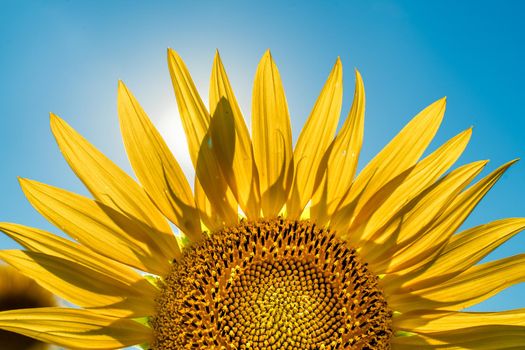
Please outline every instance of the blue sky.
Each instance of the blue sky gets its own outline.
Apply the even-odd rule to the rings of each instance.
[[[525,71],[525,28],[521,22],[525,7],[522,1],[489,2],[484,1],[265,1],[260,3],[240,1],[4,1],[0,1],[0,137],[0,221],[13,221],[58,232],[34,211],[24,198],[17,183],[17,176],[27,177],[82,193],[87,193],[62,159],[50,132],[48,113],[52,111],[65,119],[119,165],[131,173],[121,141],[116,112],[117,79],[122,79],[135,94],[160,130],[189,175],[191,171],[179,122],[166,62],[166,48],[171,47],[178,51],[186,62],[203,96],[207,96],[211,65],[215,49],[219,49],[244,113],[249,116],[253,78],[258,61],[266,49],[270,48],[282,75],[293,120],[294,136],[298,134],[337,56],[342,58],[345,76],[343,113],[347,114],[353,92],[353,68],[357,67],[363,75],[367,94],[366,132],[361,166],[386,144],[405,123],[421,109],[442,96],[449,97],[444,123],[430,149],[468,127],[474,126],[474,136],[459,164],[480,159],[491,159],[488,171],[511,159],[525,156],[525,113],[523,108]],[[525,165],[523,161],[513,167],[486,197],[466,223],[466,227],[505,217],[525,216]],[[476,310],[496,310],[524,307],[525,284],[507,290],[479,306]],[[492,259],[525,252],[525,233],[508,242],[491,255]],[[0,248],[17,247],[8,238],[0,237]]]

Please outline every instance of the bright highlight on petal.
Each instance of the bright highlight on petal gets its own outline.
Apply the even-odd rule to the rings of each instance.
[[[292,137],[288,107],[280,75],[269,51],[267,51],[258,66],[254,82],[252,104],[252,133],[254,154],[260,180],[261,204],[263,215],[267,217],[276,216],[281,210],[287,200],[293,179]]]
[[[452,168],[467,147],[473,129],[464,130],[422,158],[443,120],[446,102],[444,97],[421,111],[357,174],[364,132],[365,95],[363,79],[356,69],[354,100],[340,131],[336,132],[342,107],[342,63],[338,57],[293,149],[289,111],[280,74],[269,50],[262,57],[254,78],[250,135],[218,51],[212,64],[208,111],[181,57],[172,49],[168,50],[169,69],[196,176],[194,185],[189,183],[167,145],[131,91],[120,81],[118,87],[118,112],[124,144],[138,182],[114,164],[63,120],[51,114],[51,129],[66,160],[94,197],[90,198],[32,180],[20,179],[22,190],[33,207],[72,240],[38,229],[11,223],[0,223],[0,229],[25,249],[0,251],[0,259],[73,306],[6,309],[0,312],[0,329],[68,348],[81,349],[120,349],[134,345],[156,350],[205,349],[301,350],[308,349],[400,349],[521,349],[525,347],[525,313],[523,309],[479,314],[463,310],[525,280],[525,254],[479,264],[491,251],[525,229],[525,218],[502,219],[458,232],[468,215],[515,161],[504,164],[475,183],[475,179],[489,162],[479,161]],[[172,233],[169,220],[181,231],[178,238]]]
[[[200,225],[200,220],[195,205],[191,189],[182,170],[164,141],[132,94],[123,83],[119,81],[118,96],[118,107],[121,127],[124,141],[129,158],[138,177],[148,194],[163,214],[182,230],[192,241],[197,241],[203,238]]]

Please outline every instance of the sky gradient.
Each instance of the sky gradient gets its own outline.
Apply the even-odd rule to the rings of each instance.
[[[193,177],[166,63],[166,47],[174,48],[184,59],[203,97],[207,101],[209,79],[214,52],[219,50],[245,116],[250,115],[252,83],[258,61],[269,47],[281,73],[288,100],[295,140],[336,58],[341,57],[344,69],[344,117],[348,112],[353,94],[354,68],[359,69],[365,81],[367,100],[364,144],[360,162],[361,168],[420,110],[437,99],[447,95],[447,112],[442,126],[430,150],[470,126],[474,126],[472,141],[457,165],[480,159],[491,159],[483,175],[511,159],[525,156],[525,113],[523,108],[525,71],[525,31],[522,21],[525,5],[520,1],[506,1],[498,6],[489,1],[331,1],[264,1],[264,6],[242,1],[157,1],[153,4],[136,1],[4,1],[0,2],[0,158],[0,221],[10,221],[58,232],[32,209],[19,188],[17,176],[27,177],[83,194],[87,192],[62,158],[49,129],[49,111],[62,117],[126,171],[131,172],[121,140],[116,111],[117,80],[122,79],[133,92],[166,139],[188,176]],[[510,169],[476,209],[463,227],[469,227],[505,217],[525,216],[525,165],[522,161]],[[509,289],[473,309],[485,311],[524,307],[525,284]],[[525,233],[521,233],[490,255],[489,260],[525,252]],[[17,245],[2,235],[0,248],[13,248]]]

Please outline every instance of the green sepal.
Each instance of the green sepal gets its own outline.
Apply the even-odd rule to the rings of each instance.
[[[408,337],[415,336],[416,334],[416,333],[405,331],[397,331],[395,334],[396,337]]]

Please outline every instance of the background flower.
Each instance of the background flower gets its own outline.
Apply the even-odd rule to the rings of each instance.
[[[296,138],[336,56],[340,55],[346,64],[344,110],[348,111],[353,89],[352,64],[359,68],[366,82],[368,103],[364,146],[360,165],[365,164],[416,112],[443,95],[448,95],[448,111],[433,148],[470,125],[475,125],[474,136],[462,161],[491,159],[490,170],[512,158],[525,155],[525,123],[521,103],[525,98],[523,61],[525,52],[521,45],[525,32],[520,23],[524,5],[517,1],[495,8],[487,2],[458,3],[450,1],[417,3],[377,1],[373,4],[336,2],[328,6],[323,2],[265,2],[264,6],[246,4],[240,1],[174,4],[157,2],[157,7],[115,0],[110,3],[18,2],[3,2],[0,17],[0,158],[3,162],[0,178],[0,221],[20,222],[57,232],[29,206],[17,184],[17,176],[29,177],[87,194],[62,159],[48,130],[48,111],[54,111],[66,119],[123,168],[131,172],[120,140],[115,107],[116,79],[125,79],[168,141],[187,171],[191,168],[165,63],[165,47],[174,47],[183,55],[202,94],[206,97],[213,50],[218,47],[231,71],[230,77],[243,111],[247,115],[256,63],[266,48],[271,47],[283,75]],[[525,166],[518,164],[500,182],[464,225],[469,227],[503,217],[523,215],[525,188],[519,180],[525,178]],[[476,310],[500,310],[521,307],[525,286],[519,285],[478,306]],[[520,235],[489,256],[490,260],[521,253],[525,237]],[[15,244],[1,236],[0,247],[11,248]]]

